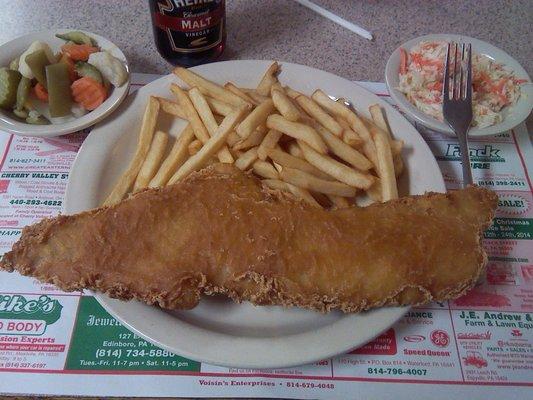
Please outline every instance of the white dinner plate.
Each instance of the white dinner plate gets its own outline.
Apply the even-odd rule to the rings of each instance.
[[[400,47],[408,51],[421,41],[454,41],[460,43],[471,43],[473,52],[484,55],[497,62],[514,72],[515,77],[519,79],[525,79],[528,83],[521,85],[521,95],[516,104],[502,109],[503,121],[497,124],[485,128],[472,127],[469,131],[469,136],[482,136],[495,135],[510,130],[525,120],[531,112],[533,105],[533,86],[530,78],[525,70],[517,61],[504,51],[486,42],[463,35],[445,34],[432,34],[419,37],[406,42],[396,49],[391,55],[387,63],[385,71],[385,79],[390,95],[401,110],[425,126],[439,132],[454,135],[453,131],[447,124],[436,119],[421,111],[408,101],[405,95],[398,90],[399,82]]]
[[[158,346],[185,357],[218,365],[258,368],[285,367],[304,364],[331,357],[364,344],[395,323],[409,309],[405,307],[382,308],[359,314],[344,314],[337,312],[325,314],[294,308],[255,306],[248,303],[236,304],[222,297],[203,298],[198,308],[188,311],[169,312],[134,301],[124,302],[96,293],[97,300],[113,315],[134,332]],[[82,146],[71,171],[65,202],[65,213],[70,214],[97,207],[102,202],[133,155],[144,109],[149,95],[171,98],[169,84],[180,80],[170,74],[153,82],[128,97],[112,117],[92,130]],[[369,105],[378,103],[385,108],[394,136],[405,141],[405,170],[401,179],[400,194],[422,194],[427,191],[445,192],[444,182],[436,161],[426,143],[408,121],[389,105],[370,92],[347,80],[326,72],[295,64],[283,63],[280,81],[299,91],[310,94],[318,87],[330,94],[348,99],[360,110],[367,110]],[[230,81],[244,87],[255,87],[270,61],[227,61],[200,66],[192,69],[218,83]],[[166,119],[160,122],[161,128],[169,130],[173,136],[184,126],[182,121]]]
[[[128,64],[125,56],[117,46],[107,39],[93,33],[76,29],[56,29],[37,32],[22,36],[0,45],[0,67],[7,67],[12,60],[18,57],[35,41],[41,41],[47,43],[56,54],[65,42],[54,35],[75,30],[83,32],[95,40],[101,49],[109,52],[123,62],[128,72],[128,79],[121,87],[113,87],[109,97],[96,109],[80,117],[69,116],[64,118],[65,122],[59,124],[39,125],[28,124],[16,119],[4,110],[0,109],[0,129],[20,136],[51,137],[62,135],[78,131],[94,124],[100,121],[116,109],[128,94],[130,81],[130,74]]]

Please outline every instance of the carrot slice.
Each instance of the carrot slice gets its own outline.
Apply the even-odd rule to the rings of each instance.
[[[408,55],[405,49],[401,48],[400,49],[400,64],[399,73],[402,74],[402,75],[407,73]]]
[[[441,91],[442,91],[443,86],[443,82],[441,81],[436,81],[428,85],[428,89],[432,90]]]
[[[94,110],[103,103],[107,96],[107,92],[104,86],[95,80],[89,77],[82,77],[72,83],[71,88],[72,94],[74,101],[82,105],[86,110]]]
[[[75,70],[75,64],[73,60],[66,54],[62,54],[59,60],[59,62],[61,62],[67,65],[68,69],[69,78],[71,82],[75,81],[78,77],[78,76]]]
[[[72,60],[79,61],[87,61],[90,55],[91,54],[99,51],[100,50],[96,47],[84,44],[66,44],[61,47],[63,53],[68,55]]]
[[[34,89],[35,96],[40,100],[44,102],[48,102],[49,98],[48,97],[48,93],[44,86],[40,83],[38,83],[34,86],[33,90]]]

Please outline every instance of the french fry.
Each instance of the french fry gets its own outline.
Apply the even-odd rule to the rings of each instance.
[[[264,125],[260,125],[250,136],[245,139],[241,139],[236,143],[232,146],[236,150],[243,150],[260,145],[266,135],[267,131],[266,127]]]
[[[204,125],[207,130],[210,137],[214,135],[218,126],[213,114],[205,98],[198,88],[194,87],[189,90],[189,97],[192,103]],[[216,155],[219,161],[223,163],[233,163],[234,159],[226,146],[223,146]]]
[[[200,76],[188,69],[181,67],[176,67],[173,72],[177,76],[191,87],[197,86],[204,94],[227,103],[236,107],[245,105],[250,103],[248,103],[235,94],[219,85]]]
[[[235,127],[246,115],[249,109],[244,107],[238,109],[233,113],[224,119],[213,136],[203,146],[198,153],[188,159],[176,172],[169,181],[170,184],[173,184],[184,178],[193,172],[203,167],[208,160],[225,144],[228,136]]]
[[[269,99],[258,106],[242,121],[236,129],[237,134],[242,138],[246,138],[260,125],[264,125],[268,117],[274,110],[274,105],[273,101]]]
[[[230,149],[230,151],[235,159],[237,159],[244,154],[244,152],[240,150],[236,150]]]
[[[213,98],[208,96],[204,96],[207,102],[213,113],[220,115],[225,117],[226,116],[230,115],[234,110],[235,112],[235,107],[229,104],[219,100]]]
[[[283,167],[287,167],[301,170],[311,174],[322,179],[331,180],[330,176],[317,168],[304,159],[299,158],[291,155],[287,153],[280,149],[272,148],[267,151],[267,156],[273,161]]]
[[[337,209],[348,208],[351,206],[349,202],[345,197],[331,195],[327,195],[328,198]]]
[[[335,119],[338,124],[344,129],[351,129],[350,126],[347,121],[343,118],[337,115],[335,115]]]
[[[205,163],[205,167],[207,167],[211,165],[219,163],[219,161],[217,157],[212,157]]]
[[[242,140],[238,134],[234,131],[233,131],[228,135],[227,144],[229,145],[230,149],[237,143]]]
[[[168,155],[161,165],[158,171],[147,186],[152,188],[166,185],[169,180],[174,173],[185,161],[189,157],[188,146],[194,139],[194,133],[190,124],[187,124],[184,130],[180,133]]]
[[[304,159],[304,157],[303,153],[301,149],[296,141],[289,143],[287,147],[289,154],[299,158]]]
[[[312,195],[315,200],[324,208],[329,208],[333,205],[329,198],[332,195],[327,195],[322,193],[316,192],[311,192]]]
[[[297,121],[300,117],[300,112],[296,106],[292,102],[291,98],[286,95],[285,92],[274,87],[271,91],[272,100],[275,107],[283,117],[290,121]]]
[[[182,107],[187,119],[190,123],[198,140],[205,144],[209,140],[210,136],[207,130],[199,116],[190,99],[187,93],[182,88],[175,84],[171,84],[171,91],[176,95],[178,102]]]
[[[235,162],[235,166],[241,170],[245,170],[249,168],[257,159],[257,147],[253,147],[241,155]]]
[[[347,144],[342,140],[334,135],[328,130],[319,125],[315,124],[315,128],[324,140],[333,154],[360,170],[366,171],[372,168],[373,164],[362,154],[358,151]]]
[[[302,93],[297,91],[293,89],[288,86],[285,86],[284,88],[285,92],[290,98],[295,99],[299,96],[303,95]]]
[[[384,202],[389,200],[398,198],[398,192],[393,159],[389,140],[383,130],[371,125],[370,129],[375,143],[378,160],[378,174],[381,182],[382,196],[382,201]]]
[[[347,121],[343,117],[336,116],[336,121],[342,126],[343,130],[342,138],[344,142],[353,147],[357,149],[361,147],[364,142],[357,133],[353,131]]]
[[[267,96],[264,96],[258,93],[257,93],[256,89],[240,88],[240,90],[247,94],[250,97],[258,104],[259,104],[269,99],[271,97]]]
[[[215,118],[205,97],[197,87],[194,87],[189,90],[188,94],[191,102],[193,105],[210,136],[212,136],[218,127],[218,124]]]
[[[157,122],[160,105],[159,101],[154,97],[150,97],[144,113],[141,125],[139,137],[136,151],[127,169],[116,184],[111,192],[103,203],[105,207],[120,202],[132,186],[142,166],[144,160],[149,151]]]
[[[380,106],[376,104],[369,107],[370,112],[373,120],[377,127],[383,130],[386,134],[389,141],[393,158],[395,176],[399,177],[403,171],[404,165],[401,155],[404,143],[402,140],[397,140],[393,139],[391,133],[390,128],[385,118],[383,111]]]
[[[259,102],[258,102],[231,82],[227,82],[224,86],[224,88],[230,91],[235,94],[241,98],[245,101],[253,105],[257,105],[261,103]]]
[[[283,169],[283,167],[279,164],[278,163],[273,161],[273,164],[278,173],[282,173],[281,172]]]
[[[270,179],[279,179],[279,174],[277,170],[273,167],[273,165],[268,162],[257,159],[253,164],[252,168],[254,173],[259,176],[263,178]]]
[[[200,140],[196,139],[195,138],[188,146],[188,151],[190,156],[194,155],[195,154],[201,149],[203,144],[202,143]]]
[[[317,152],[305,143],[303,142],[298,142],[304,154],[305,159],[311,164],[320,170],[340,181],[354,187],[364,189],[368,189],[374,181],[374,178],[369,174],[365,174],[355,170],[337,161],[326,155],[321,154]]]
[[[273,83],[270,90],[270,96],[272,96],[272,91],[275,90],[279,90],[283,92],[284,92],[283,86],[281,85],[279,81],[277,81]]]
[[[317,151],[323,154],[327,154],[327,147],[320,135],[310,126],[297,122],[290,121],[278,114],[274,114],[269,116],[267,120],[267,128],[277,130],[289,136],[307,143]]]
[[[313,100],[306,96],[302,95],[303,96],[298,96],[295,100],[305,111],[321,125],[326,129],[338,137],[342,137],[343,130],[342,126],[330,115],[326,112]]]
[[[375,182],[374,183],[366,192],[369,198],[375,202],[382,202],[382,188],[381,181],[379,178],[375,178]]]
[[[356,149],[358,149],[363,146],[364,142],[357,133],[350,129],[344,129],[342,138],[345,143],[352,147]]]
[[[161,110],[169,114],[174,116],[185,120],[187,119],[185,114],[181,106],[177,103],[171,100],[165,99],[167,98],[157,97],[158,102],[159,100]]]
[[[404,167],[404,163],[401,157],[399,156],[394,156],[393,154],[393,159],[395,174],[396,177],[398,177],[402,174]]]
[[[281,179],[286,182],[290,183],[301,188],[316,192],[333,195],[348,197],[353,197],[356,193],[356,189],[343,183],[333,181],[329,181],[318,178],[306,172],[300,170],[289,168],[283,168],[280,174]]]
[[[267,150],[274,148],[277,144],[282,135],[282,133],[278,131],[272,129],[268,131],[268,132],[259,146],[258,151],[258,158],[263,161],[267,158]]]
[[[344,118],[347,122],[351,123],[352,113],[353,113],[346,105],[339,101],[335,101],[327,95],[322,91],[322,90],[318,89],[312,94],[311,98],[321,106],[332,114]]]
[[[270,93],[271,87],[273,83],[278,82],[276,77],[279,72],[280,68],[278,63],[274,61],[269,67],[264,74],[260,82],[257,87],[257,93],[264,96],[268,96]]]
[[[307,190],[303,189],[289,183],[276,179],[266,179],[262,181],[267,187],[276,190],[292,193],[295,197],[300,199],[304,201],[313,207],[322,208],[321,206],[313,197]]]
[[[360,188],[365,190],[369,198],[375,201],[386,201],[398,196],[397,179],[404,167],[401,155],[404,143],[393,138],[383,110],[377,104],[369,107],[370,118],[359,114],[342,101],[335,101],[319,89],[311,96],[307,96],[287,86],[283,87],[277,78],[280,68],[279,63],[273,63],[264,74],[256,89],[242,88],[229,81],[222,86],[183,68],[177,67],[173,72],[191,87],[186,91],[173,83],[170,90],[177,96],[177,102],[161,97],[154,98],[158,106],[151,105],[145,112],[138,145],[134,158],[104,204],[119,202],[130,190],[137,191],[145,187],[157,187],[178,182],[194,171],[219,161],[235,164],[241,171],[251,170],[269,187],[291,193],[316,207],[346,208],[355,205],[355,196]],[[159,110],[188,122],[186,127],[175,141],[167,156],[163,159],[169,136],[159,131],[154,134]]]
[[[369,131],[364,122],[351,110],[345,105],[340,102],[333,100],[322,91],[320,89],[313,92],[312,99],[314,100],[320,105],[333,114],[344,118],[349,123],[351,128],[363,139],[364,143],[362,149],[367,158],[377,167],[377,158],[375,146]]]
[[[403,148],[404,144],[403,140],[397,140],[393,139],[391,133],[390,128],[386,120],[382,108],[377,104],[375,104],[369,107],[370,114],[371,112],[372,121],[367,120],[368,123],[376,125],[380,129],[385,133],[390,143],[391,149],[393,156],[396,156],[400,154]]]
[[[391,150],[394,157],[395,156],[400,156],[404,146],[404,144],[403,140],[394,140],[394,139],[390,141]]]
[[[168,134],[162,131],[156,131],[153,138],[150,148],[134,183],[133,190],[135,192],[147,187],[152,178],[154,177],[160,165],[166,149],[168,141]]]
[[[371,115],[373,121],[375,125],[384,131],[386,135],[388,140],[391,141],[393,140],[390,131],[389,127],[385,119],[385,117],[379,104],[374,104],[369,107],[369,111]]]

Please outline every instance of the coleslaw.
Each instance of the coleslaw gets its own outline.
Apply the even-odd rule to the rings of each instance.
[[[406,95],[407,99],[421,111],[443,122],[442,107],[442,94],[444,63],[448,43],[444,41],[421,41],[408,52],[402,48],[401,53],[399,76],[399,90]],[[504,65],[497,63],[486,56],[473,53],[472,58],[473,80],[472,84],[473,116],[472,126],[487,127],[503,121],[503,109],[516,103],[520,96],[520,84],[527,81],[517,79],[511,71],[505,69]]]

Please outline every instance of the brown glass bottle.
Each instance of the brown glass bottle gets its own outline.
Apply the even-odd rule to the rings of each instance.
[[[215,61],[224,50],[226,38],[225,0],[149,0],[155,43],[160,55],[173,65],[179,65],[187,67]]]

